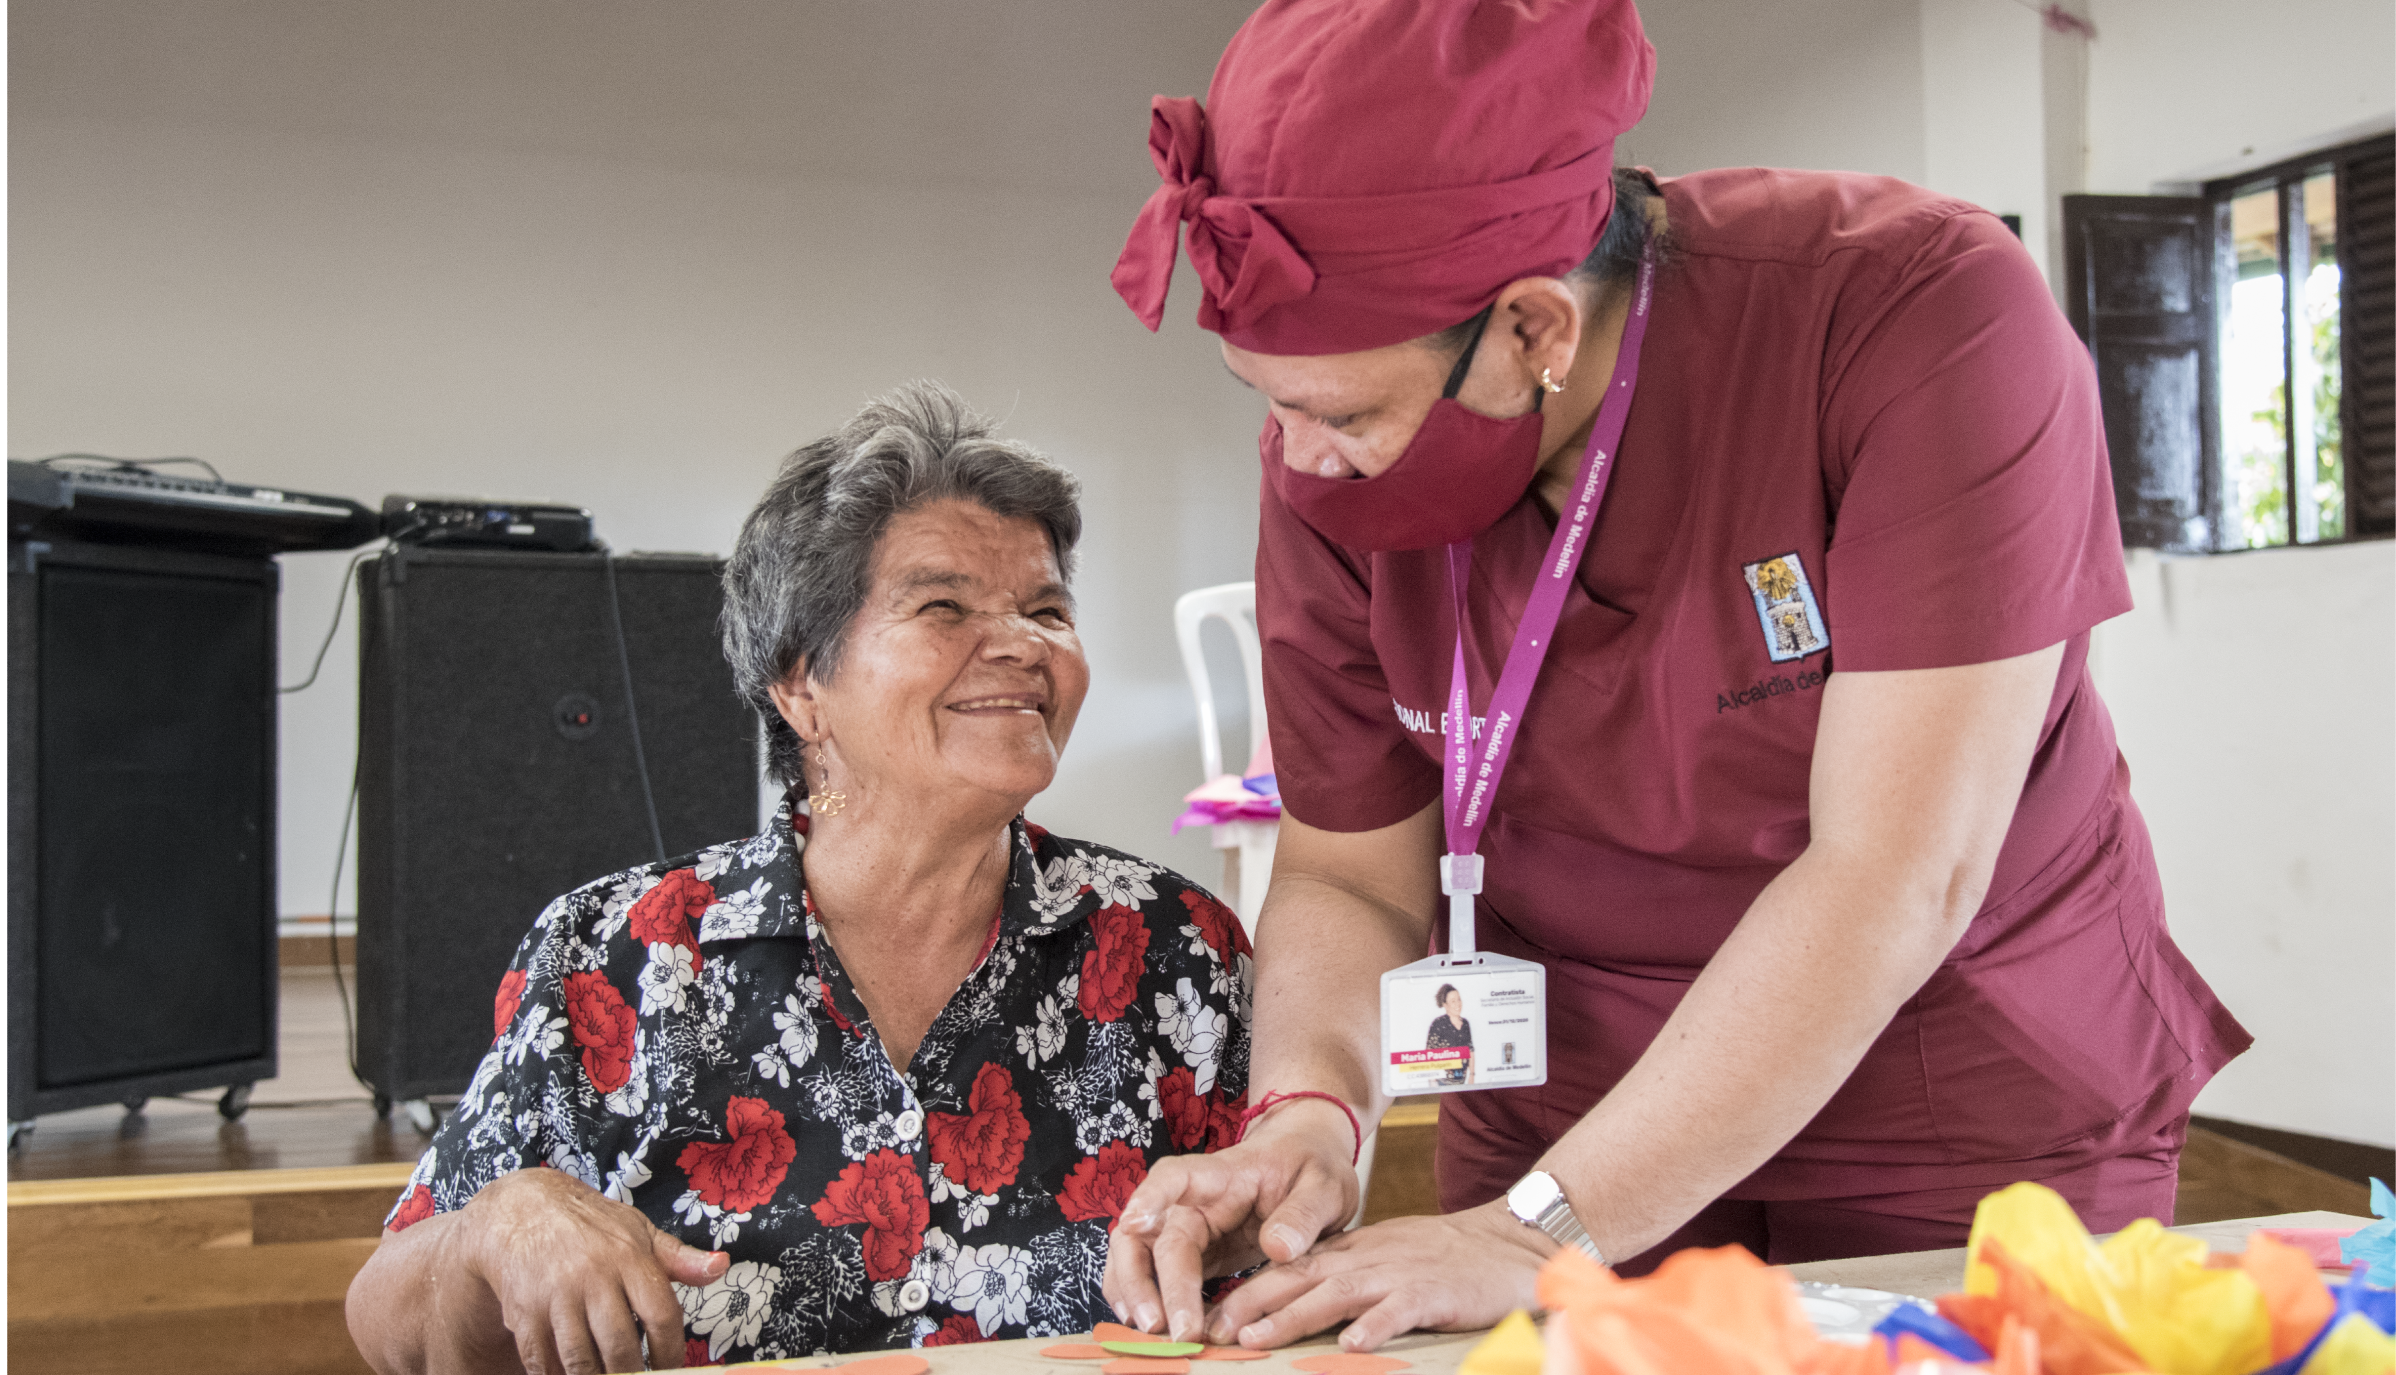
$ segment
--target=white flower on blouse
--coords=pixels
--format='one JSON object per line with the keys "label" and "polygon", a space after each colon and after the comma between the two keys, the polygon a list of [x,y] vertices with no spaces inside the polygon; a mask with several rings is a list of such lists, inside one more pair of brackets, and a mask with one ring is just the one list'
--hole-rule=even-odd
{"label": "white flower on blouse", "polygon": [[1124,857],[1076,852],[1073,858],[1083,880],[1103,903],[1137,909],[1141,902],[1154,900],[1158,894],[1147,880],[1159,871],[1158,867]]}
{"label": "white flower on blouse", "polygon": [[1032,1291],[1032,1254],[1027,1250],[996,1243],[981,1248],[959,1247],[953,1260],[940,1267],[931,1280],[934,1298],[960,1312],[971,1312],[985,1333],[996,1331],[1003,1323],[1023,1324]]}
{"label": "white flower on blouse", "polygon": [[[810,998],[810,1003],[802,1003],[799,995],[786,996],[785,1010],[773,1014],[773,1023],[780,1034],[779,1051],[790,1066],[802,1066],[814,1057],[817,1045],[817,1027],[810,1008],[814,994]],[[802,991],[815,982],[812,975],[801,980]]]}
{"label": "white flower on blouse", "polygon": [[936,1204],[956,1200],[960,1231],[968,1231],[987,1222],[989,1210],[998,1201],[996,1195],[978,1195],[967,1185],[947,1179],[944,1164],[936,1160],[931,1163],[928,1178],[928,1195],[931,1202]]}
{"label": "white flower on blouse", "polygon": [[701,942],[745,938],[755,934],[764,915],[764,901],[771,889],[770,880],[759,878],[747,889],[722,896],[702,914],[699,935]]}
{"label": "white flower on blouse", "polygon": [[752,1055],[752,1063],[760,1079],[771,1080],[786,1088],[790,1083],[790,1066],[779,1044],[769,1044]]}
{"label": "white flower on blouse", "polygon": [[1158,993],[1155,999],[1159,1029],[1194,1071],[1195,1091],[1202,1094],[1212,1091],[1220,1050],[1229,1022],[1224,1013],[1209,1006],[1187,977],[1180,979],[1174,994]]}
{"label": "white flower on blouse", "polygon": [[511,1065],[522,1063],[527,1054],[535,1054],[545,1060],[565,1043],[570,1020],[562,1013],[551,1018],[545,1005],[533,1004],[529,1012],[520,1012],[504,1055],[506,1062]]}
{"label": "white flower on blouse", "polygon": [[636,1031],[633,1053],[627,1065],[628,1079],[616,1090],[606,1095],[604,1100],[608,1110],[618,1116],[631,1118],[641,1116],[647,1108],[650,1089],[650,1062],[647,1054],[648,1031],[644,1028]]}
{"label": "white flower on blouse", "polygon": [[1060,857],[1044,865],[1033,865],[1034,882],[1032,896],[1032,908],[1044,923],[1053,922],[1072,908],[1079,901],[1083,880],[1079,868],[1068,858]]}
{"label": "white flower on blouse", "polygon": [[696,979],[694,952],[687,946],[660,941],[649,944],[649,959],[636,976],[641,998],[641,1012],[645,1017],[667,1009],[679,1014],[687,1008],[687,991]]}
{"label": "white flower on blouse", "polygon": [[594,930],[601,943],[612,942],[625,924],[630,907],[661,881],[658,876],[642,871],[636,871],[618,880],[601,904],[601,920]]}
{"label": "white flower on blouse", "polygon": [[733,866],[740,846],[736,843],[711,846],[699,852],[692,867],[694,876],[701,881],[710,883]]}
{"label": "white flower on blouse", "polygon": [[1115,1101],[1108,1104],[1103,1113],[1080,1118],[1076,1124],[1076,1145],[1084,1155],[1096,1155],[1109,1141],[1122,1140],[1145,1149],[1151,1138],[1151,1122],[1124,1102]]}
{"label": "white flower on blouse", "polygon": [[720,1279],[699,1289],[676,1284],[685,1311],[686,1325],[692,1333],[708,1338],[710,1359],[718,1359],[733,1345],[754,1345],[770,1310],[770,1298],[781,1277],[781,1269],[749,1260],[733,1264]]}
{"label": "white flower on blouse", "polygon": [[1151,1046],[1148,1055],[1148,1062],[1144,1071],[1143,1082],[1139,1090],[1139,1097],[1147,1106],[1147,1115],[1152,1121],[1162,1117],[1163,1110],[1157,1086],[1159,1081],[1166,1076],[1168,1070],[1158,1052]]}
{"label": "white flower on blouse", "polygon": [[900,1144],[900,1138],[893,1113],[881,1112],[871,1123],[849,1123],[842,1128],[842,1152],[852,1160],[862,1161],[878,1150],[895,1148]]}
{"label": "white flower on blouse", "polygon": [[1053,1058],[1063,1050],[1067,1028],[1063,1011],[1055,996],[1044,996],[1036,1009],[1035,1025],[1016,1028],[1017,1054],[1032,1064],[1037,1064]]}
{"label": "white flower on blouse", "polygon": [[608,1174],[602,1191],[606,1197],[628,1205],[633,1204],[633,1192],[648,1183],[652,1174],[646,1163],[645,1156],[651,1142],[647,1137],[637,1141],[631,1151],[619,1153],[615,1168]]}

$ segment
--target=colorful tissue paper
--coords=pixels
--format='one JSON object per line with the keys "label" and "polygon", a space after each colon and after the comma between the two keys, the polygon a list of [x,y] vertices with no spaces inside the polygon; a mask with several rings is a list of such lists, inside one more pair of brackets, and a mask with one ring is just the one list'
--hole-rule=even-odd
{"label": "colorful tissue paper", "polygon": [[1200,824],[1212,825],[1238,821],[1279,821],[1282,811],[1275,774],[1265,774],[1241,779],[1228,774],[1220,775],[1185,795],[1186,810],[1174,821],[1173,830],[1176,834],[1186,826]]}
{"label": "colorful tissue paper", "polygon": [[2264,1228],[2256,1234],[2268,1237],[2275,1242],[2301,1251],[2317,1269],[2343,1270],[2349,1268],[2342,1254],[2342,1244],[2358,1230],[2354,1228],[2326,1229]]}
{"label": "colorful tissue paper", "polygon": [[2345,1239],[2341,1246],[2341,1256],[2348,1265],[2368,1265],[2375,1284],[2382,1289],[2396,1284],[2396,1196],[2385,1182],[2374,1178],[2371,1182],[2371,1208],[2378,1221],[2361,1229]]}

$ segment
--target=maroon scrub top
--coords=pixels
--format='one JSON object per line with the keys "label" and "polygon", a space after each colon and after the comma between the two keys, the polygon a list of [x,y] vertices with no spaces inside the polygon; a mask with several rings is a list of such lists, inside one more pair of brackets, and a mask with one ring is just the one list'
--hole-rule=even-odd
{"label": "maroon scrub top", "polygon": [[[1983,1185],[2054,1174],[2150,1140],[2249,1039],[2168,937],[2156,868],[2109,717],[2086,668],[2089,628],[2131,608],[2092,367],[2022,245],[1992,214],[1888,178],[1743,169],[1663,181],[1669,231],[1643,363],[1615,475],[1495,803],[1479,929],[1482,946],[1548,967],[1550,1082],[1447,1098],[1440,1147],[1443,1206],[1468,1207],[1498,1195],[1626,1072],[1762,889],[1807,847],[1809,769],[1826,675],[1976,664],[2066,646],[2033,761],[1984,903],[1962,939],[1807,1128],[1727,1197],[1783,1201]],[[1389,826],[1431,805],[1455,624],[1441,550],[1366,554],[1329,544],[1279,502],[1265,483],[1256,580],[1273,748],[1286,809],[1311,826],[1350,832]],[[1553,525],[1529,497],[1474,543],[1467,656],[1474,704],[1486,705]]]}

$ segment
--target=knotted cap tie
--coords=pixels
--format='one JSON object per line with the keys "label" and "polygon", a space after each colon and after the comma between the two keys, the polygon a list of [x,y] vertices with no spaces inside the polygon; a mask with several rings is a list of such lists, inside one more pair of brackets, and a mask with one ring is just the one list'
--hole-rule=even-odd
{"label": "knotted cap tie", "polygon": [[1111,281],[1150,330],[1159,327],[1181,232],[1203,290],[1198,322],[1243,349],[1266,354],[1325,354],[1374,348],[1439,331],[1476,313],[1510,280],[1567,273],[1592,251],[1612,205],[1612,140],[1645,112],[1654,60],[1630,0],[1271,0],[1240,29],[1219,64],[1204,108],[1185,97],[1153,100],[1149,150],[1163,182],[1141,209]]}

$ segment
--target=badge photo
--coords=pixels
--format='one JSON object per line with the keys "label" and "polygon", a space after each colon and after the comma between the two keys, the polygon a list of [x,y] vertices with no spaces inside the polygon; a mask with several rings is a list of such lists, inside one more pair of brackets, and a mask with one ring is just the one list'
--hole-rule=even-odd
{"label": "badge photo", "polygon": [[1546,1082],[1544,966],[1494,954],[1459,957],[1435,956],[1385,973],[1381,980],[1383,1090],[1394,1096],[1533,1086]]}
{"label": "badge photo", "polygon": [[1777,663],[1797,661],[1829,648],[1829,632],[1799,555],[1794,551],[1741,566],[1743,578],[1750,592],[1762,628],[1770,660]]}

